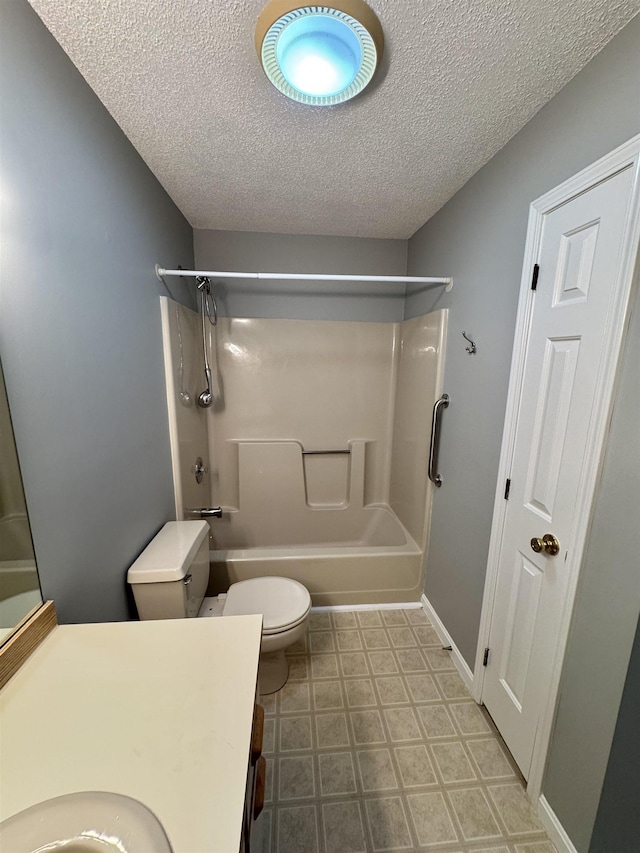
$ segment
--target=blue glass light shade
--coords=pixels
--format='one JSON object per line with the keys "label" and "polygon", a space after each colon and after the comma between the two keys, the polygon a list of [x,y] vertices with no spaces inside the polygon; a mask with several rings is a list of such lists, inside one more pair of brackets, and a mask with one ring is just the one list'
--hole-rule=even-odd
{"label": "blue glass light shade", "polygon": [[341,19],[323,13],[294,19],[283,29],[276,43],[276,59],[287,83],[303,94],[324,97],[336,95],[348,88],[355,78],[362,62],[362,47],[356,32]]}
{"label": "blue glass light shade", "polygon": [[307,6],[287,12],[277,19],[267,30],[261,45],[261,59],[265,72],[274,86],[291,99],[313,105],[332,105],[348,100],[361,92],[370,81],[376,69],[378,58],[376,45],[369,31],[352,16],[338,9],[324,6]]}

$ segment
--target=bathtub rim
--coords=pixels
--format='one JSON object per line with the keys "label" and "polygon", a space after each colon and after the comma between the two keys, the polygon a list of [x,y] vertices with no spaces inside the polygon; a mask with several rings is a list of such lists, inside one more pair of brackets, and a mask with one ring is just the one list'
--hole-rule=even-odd
{"label": "bathtub rim", "polygon": [[394,557],[403,554],[416,556],[422,553],[421,549],[414,543],[407,542],[403,545],[393,546],[367,546],[353,545],[331,546],[318,545],[310,546],[299,545],[283,546],[265,546],[252,548],[234,549],[210,549],[210,562],[227,562],[231,560],[240,562],[260,559],[265,561],[269,559],[287,561],[303,558],[325,558],[329,560],[347,557],[382,556]]}
{"label": "bathtub rim", "polygon": [[[392,508],[388,504],[374,503],[362,508],[365,525],[359,532],[367,532],[373,523],[373,536],[377,533],[375,518],[384,516],[387,522],[391,522],[402,536],[403,541],[398,544],[369,544],[365,541],[360,542],[326,543],[318,542],[304,544],[261,545],[236,548],[210,548],[210,560],[221,561],[227,559],[266,559],[270,558],[287,559],[293,551],[297,556],[324,556],[328,557],[361,554],[396,554],[405,553],[416,554],[425,552],[412,537]],[[213,538],[215,539],[215,521],[209,520]],[[341,508],[335,512],[343,512]],[[327,511],[323,509],[318,512]]]}

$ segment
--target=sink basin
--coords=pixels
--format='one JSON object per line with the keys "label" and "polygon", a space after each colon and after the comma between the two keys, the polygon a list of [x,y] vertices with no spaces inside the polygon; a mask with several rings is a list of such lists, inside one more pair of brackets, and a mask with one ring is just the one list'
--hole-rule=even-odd
{"label": "sink basin", "polygon": [[153,813],[140,802],[127,796],[106,792],[78,792],[50,799],[32,806],[0,823],[0,850],[14,853],[105,853],[172,853],[170,844],[162,826]]}

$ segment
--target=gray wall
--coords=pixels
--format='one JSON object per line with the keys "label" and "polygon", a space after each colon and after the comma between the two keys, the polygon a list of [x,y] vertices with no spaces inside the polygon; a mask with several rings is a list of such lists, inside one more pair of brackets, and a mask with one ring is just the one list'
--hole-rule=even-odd
{"label": "gray wall", "polygon": [[[407,241],[343,237],[293,235],[203,230],[194,231],[196,268],[228,271],[398,275],[406,275]],[[404,311],[404,285],[377,283],[336,283],[251,280],[220,284],[217,289],[221,313],[227,316],[293,319],[374,321],[402,321]]]}
{"label": "gray wall", "polygon": [[[56,42],[24,0],[4,0],[0,3],[1,161],[4,212],[2,225],[3,255],[0,284],[0,350],[13,418],[44,597],[56,599],[61,622],[122,620],[128,617],[125,583],[126,568],[174,510],[163,366],[158,294],[167,292],[154,276],[154,264],[192,266],[192,230]],[[186,303],[189,292],[177,283],[173,296]]]}
{"label": "gray wall", "polygon": [[[529,203],[640,131],[640,111],[638,107],[640,18],[635,19],[430,221],[409,240],[408,274],[453,275],[455,284],[451,294],[407,293],[406,317],[441,307],[450,308],[445,388],[453,400],[445,415],[440,458],[444,484],[434,499],[430,552],[427,561],[426,592],[469,664],[474,664],[502,431]],[[594,659],[614,658],[607,680],[621,685],[629,658],[628,619],[600,621],[575,627],[562,682],[563,702],[572,715],[583,713],[592,717],[587,727],[600,742],[595,750],[591,741],[566,740],[566,734],[559,730],[551,745],[550,774],[563,769],[563,783],[549,775],[543,790],[560,819],[583,851],[593,820],[602,775],[602,752],[607,753],[620,690],[609,698],[607,721],[599,727],[589,708],[593,691],[601,688],[571,673],[588,668],[595,647],[618,636],[613,646],[619,657],[602,652]],[[637,505],[618,499],[613,506],[599,501],[603,525],[614,512],[629,537],[637,523]],[[607,603],[609,613],[619,605],[626,612],[629,574],[626,565]],[[466,354],[461,331],[471,332],[478,344],[477,356]],[[578,788],[596,795],[582,798],[569,767],[579,767],[583,777]],[[620,438],[628,432],[630,412],[626,412]],[[584,582],[580,601],[591,598]],[[609,558],[606,567],[609,572],[616,561]],[[555,758],[561,748],[565,753],[561,762]]]}
{"label": "gray wall", "polygon": [[640,716],[640,626],[639,622],[609,761],[604,786],[593,833],[589,853],[637,853],[640,836],[640,810],[638,806],[640,786],[640,734],[637,727]]}

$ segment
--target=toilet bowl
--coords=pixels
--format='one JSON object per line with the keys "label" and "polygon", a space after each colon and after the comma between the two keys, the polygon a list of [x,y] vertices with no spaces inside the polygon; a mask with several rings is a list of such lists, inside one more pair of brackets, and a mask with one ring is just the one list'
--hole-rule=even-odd
{"label": "toilet bowl", "polygon": [[[172,521],[165,525],[128,570],[127,580],[132,589],[140,620],[211,616],[213,608],[203,603],[209,577],[209,527],[206,521]],[[232,584],[225,598],[221,616],[262,614],[263,624],[259,670],[259,691],[264,694],[276,692],[285,684],[288,676],[288,667],[284,650],[305,634],[311,605],[309,591],[297,581],[280,577],[260,577]]]}
{"label": "toilet bowl", "polygon": [[276,692],[285,684],[288,677],[288,666],[284,650],[295,642],[306,633],[311,604],[310,594],[302,584],[294,580],[282,577],[264,576],[235,583],[229,588],[223,610],[223,616],[263,614],[263,625],[259,671],[260,693],[265,694]]}

